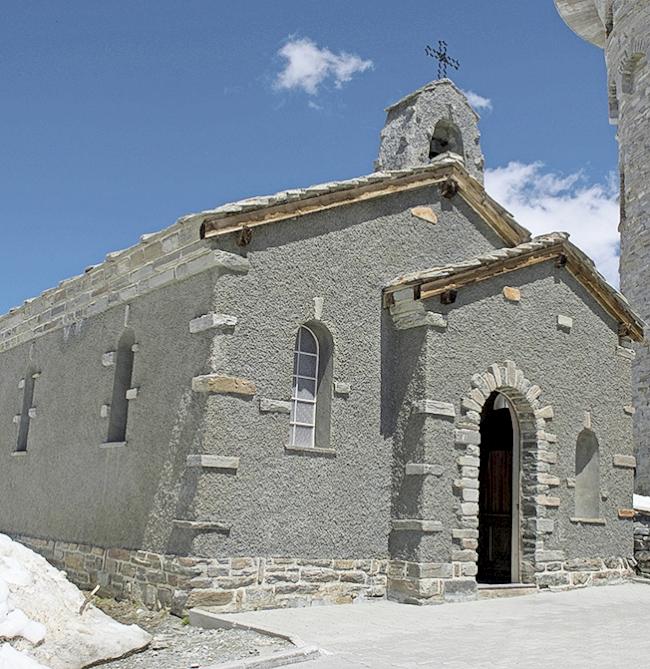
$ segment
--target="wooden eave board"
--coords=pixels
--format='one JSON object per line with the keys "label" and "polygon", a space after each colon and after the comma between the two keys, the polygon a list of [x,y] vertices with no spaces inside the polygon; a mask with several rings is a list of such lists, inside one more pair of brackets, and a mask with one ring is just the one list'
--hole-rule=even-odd
{"label": "wooden eave board", "polygon": [[239,231],[244,227],[252,228],[352,204],[441,183],[450,178],[455,180],[459,188],[458,193],[467,203],[507,244],[514,246],[528,240],[531,234],[518,224],[488,196],[479,184],[468,178],[464,171],[453,165],[445,165],[434,171],[426,173],[418,172],[410,175],[295,200],[250,211],[229,215],[205,214],[203,218],[202,233],[203,238],[218,237]]}
{"label": "wooden eave board", "polygon": [[629,309],[619,302],[607,284],[587,269],[584,262],[565,243],[557,243],[516,257],[493,261],[479,267],[459,271],[437,279],[414,279],[384,289],[384,306],[390,306],[392,293],[410,287],[420,287],[419,299],[424,300],[440,294],[448,290],[457,289],[544,262],[563,255],[567,257],[567,269],[582,286],[595,298],[605,311],[626,329],[630,337],[639,342],[644,340],[644,323]]}

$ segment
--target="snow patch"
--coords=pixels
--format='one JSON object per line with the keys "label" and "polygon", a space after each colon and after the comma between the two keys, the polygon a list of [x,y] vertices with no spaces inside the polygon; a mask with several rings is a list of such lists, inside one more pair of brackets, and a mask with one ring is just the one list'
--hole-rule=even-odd
{"label": "snow patch", "polygon": [[0,534],[0,642],[9,641],[0,646],[0,669],[82,669],[99,662],[118,658],[146,647],[150,642],[151,636],[135,625],[126,626],[118,623],[90,604],[81,615],[80,610],[85,600],[82,592],[68,581],[64,573],[51,566],[44,558],[5,535]]}
{"label": "snow patch", "polygon": [[633,509],[641,511],[650,512],[650,496],[645,496],[634,494],[633,497]]}

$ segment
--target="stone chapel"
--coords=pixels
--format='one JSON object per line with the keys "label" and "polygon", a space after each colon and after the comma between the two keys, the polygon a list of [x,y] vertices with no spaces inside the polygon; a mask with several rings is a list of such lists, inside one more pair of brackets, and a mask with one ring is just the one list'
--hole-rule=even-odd
{"label": "stone chapel", "polygon": [[632,346],[643,339],[643,322],[563,232],[534,237],[485,192],[477,115],[451,80],[432,82],[389,107],[375,171],[366,176],[256,197],[187,216],[0,317],[0,529],[39,551],[80,585],[180,612],[196,605],[226,611],[332,603],[384,597],[417,604],[473,599],[493,588],[563,588],[623,580],[633,570]]}

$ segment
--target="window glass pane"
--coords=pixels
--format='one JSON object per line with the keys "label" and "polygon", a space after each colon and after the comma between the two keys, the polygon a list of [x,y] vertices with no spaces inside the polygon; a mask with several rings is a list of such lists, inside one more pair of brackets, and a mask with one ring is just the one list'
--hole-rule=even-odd
{"label": "window glass pane", "polygon": [[307,379],[299,378],[297,381],[297,389],[296,398],[303,400],[315,400],[316,396],[315,394],[316,388],[316,381],[311,379]]}
{"label": "window glass pane", "polygon": [[313,442],[314,428],[310,427],[296,426],[294,428],[294,445],[304,447],[313,447]]}
{"label": "window glass pane", "polygon": [[312,333],[306,328],[302,327],[300,330],[300,351],[316,354],[317,352],[317,344],[315,339]]}
{"label": "window glass pane", "polygon": [[314,414],[315,404],[311,403],[300,402],[296,403],[295,414],[294,422],[300,423],[304,423],[310,425],[314,425]]}
{"label": "window glass pane", "polygon": [[311,356],[301,355],[299,359],[298,370],[298,375],[303,376],[315,378],[316,376],[316,369],[317,359],[315,356]]}

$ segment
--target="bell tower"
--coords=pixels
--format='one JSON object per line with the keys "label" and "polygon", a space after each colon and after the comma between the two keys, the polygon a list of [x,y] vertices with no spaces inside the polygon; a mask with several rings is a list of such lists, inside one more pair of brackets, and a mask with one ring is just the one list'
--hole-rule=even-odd
{"label": "bell tower", "polygon": [[379,155],[375,165],[377,171],[396,170],[427,165],[443,154],[452,154],[462,161],[470,174],[482,182],[483,176],[484,160],[480,145],[479,118],[463,93],[448,79],[442,79],[428,84],[387,108],[387,121],[382,131]]}
{"label": "bell tower", "polygon": [[[604,49],[608,72],[609,114],[611,122],[618,126],[619,162],[621,185],[621,215],[620,219],[621,249],[620,268],[621,288],[633,307],[646,321],[650,322],[650,73],[648,65],[650,54],[650,4],[645,0],[554,0],[559,13],[572,30],[591,43]],[[635,438],[637,453],[637,492],[650,496],[650,351],[646,343],[637,347],[633,370],[635,417]]]}

